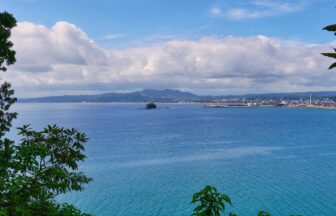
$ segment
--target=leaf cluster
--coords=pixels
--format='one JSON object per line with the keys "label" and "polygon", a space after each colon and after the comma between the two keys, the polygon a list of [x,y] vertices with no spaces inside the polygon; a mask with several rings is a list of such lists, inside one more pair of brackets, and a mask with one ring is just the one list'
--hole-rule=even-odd
{"label": "leaf cluster", "polygon": [[32,204],[30,208],[20,208],[22,209],[17,208],[17,212],[15,213],[11,212],[9,213],[4,209],[0,209],[0,216],[20,215],[29,216],[92,216],[91,214],[87,214],[83,213],[78,209],[74,206],[67,203],[59,204],[55,202],[45,202],[42,210],[40,205]]}
{"label": "leaf cluster", "polygon": [[192,216],[220,216],[221,213],[225,211],[226,206],[225,205],[226,203],[232,205],[231,199],[225,194],[223,194],[219,193],[215,187],[210,185],[206,185],[201,191],[194,194],[192,198],[192,202],[190,203],[196,204],[194,203],[199,203],[199,205],[194,208]]}
{"label": "leaf cluster", "polygon": [[41,131],[33,131],[28,124],[24,126],[19,128],[19,134],[23,137],[20,144],[17,148],[16,160],[17,163],[16,168],[20,171],[18,176],[25,178],[25,181],[30,182],[30,190],[37,188],[44,188],[45,196],[48,198],[52,198],[58,195],[72,190],[79,191],[83,189],[83,185],[91,181],[91,179],[86,177],[82,172],[78,172],[78,162],[82,161],[87,157],[83,154],[84,148],[84,144],[87,140],[86,135],[78,132],[76,129],[65,129],[56,125],[49,125]]}
{"label": "leaf cluster", "polygon": [[[336,34],[336,24],[332,24],[334,25],[330,25],[323,28],[323,30],[329,31],[334,33],[335,36]],[[335,52],[329,53],[321,53],[322,55],[332,58],[336,59],[336,49],[334,48],[333,47],[334,51]],[[330,65],[329,69],[332,69],[336,67],[336,62],[335,62],[331,65]]]}
{"label": "leaf cluster", "polygon": [[16,26],[16,20],[13,16],[13,15],[7,12],[2,12],[4,13],[0,13],[0,71],[6,71],[7,69],[4,65],[4,64],[8,65],[13,64],[16,60],[15,56],[16,52],[12,49],[13,45],[13,44],[9,39],[11,35],[11,29]]}
{"label": "leaf cluster", "polygon": [[58,195],[66,193],[70,191],[80,191],[84,189],[84,185],[90,182],[92,179],[87,177],[84,173],[78,171],[79,162],[83,161],[86,157],[83,152],[85,151],[84,144],[88,139],[85,134],[79,132],[75,129],[68,129],[54,125],[50,125],[40,131],[35,131],[28,124],[18,128],[19,134],[22,138],[18,143],[5,138],[6,131],[9,131],[12,120],[17,116],[8,111],[10,106],[13,101],[11,99],[14,93],[10,88],[10,84],[4,83],[0,89],[5,91],[0,92],[0,188],[0,215],[17,216],[35,216],[53,215],[62,216],[72,216],[82,215],[79,210],[72,206],[67,204],[61,205],[56,203],[54,199]]}
{"label": "leaf cluster", "polygon": [[17,144],[7,139],[0,139],[0,169],[1,173],[0,184],[0,214],[11,216],[22,215],[42,215],[82,215],[75,212],[81,212],[70,205],[60,205],[55,203],[54,199],[57,195],[66,193],[70,191],[78,191],[83,190],[83,186],[92,180],[87,177],[83,173],[78,171],[78,163],[87,157],[83,154],[84,148],[84,144],[87,140],[86,135],[78,132],[76,129],[67,129],[54,125],[48,126],[41,131],[32,130],[28,124],[24,126],[19,128],[19,135],[23,137]]}
{"label": "leaf cluster", "polygon": [[[226,204],[230,204],[232,207],[232,203],[230,198],[228,195],[219,193],[215,187],[210,185],[206,185],[202,190],[198,192],[193,195],[191,203],[194,204],[198,204],[194,209],[192,215],[193,216],[220,216],[221,214],[225,215]],[[263,210],[258,213],[257,216],[270,216],[272,215],[268,212]],[[230,212],[228,215],[231,216],[238,216],[238,214]],[[293,216],[295,215],[290,215]]]}

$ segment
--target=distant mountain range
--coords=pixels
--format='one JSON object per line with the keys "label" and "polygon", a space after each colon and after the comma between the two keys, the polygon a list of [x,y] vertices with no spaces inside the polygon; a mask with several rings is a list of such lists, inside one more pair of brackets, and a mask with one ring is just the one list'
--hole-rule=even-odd
{"label": "distant mountain range", "polygon": [[176,102],[180,101],[195,102],[216,100],[223,99],[240,99],[244,98],[249,99],[284,99],[289,100],[304,99],[308,99],[311,93],[314,98],[327,98],[336,97],[336,91],[305,92],[287,93],[277,93],[255,94],[236,95],[206,96],[198,95],[188,92],[181,91],[168,89],[162,90],[145,89],[145,90],[128,93],[108,93],[93,95],[75,95],[53,96],[33,98],[23,98],[19,99],[19,102],[26,103],[63,103],[96,102],[148,102],[152,101],[157,102]]}

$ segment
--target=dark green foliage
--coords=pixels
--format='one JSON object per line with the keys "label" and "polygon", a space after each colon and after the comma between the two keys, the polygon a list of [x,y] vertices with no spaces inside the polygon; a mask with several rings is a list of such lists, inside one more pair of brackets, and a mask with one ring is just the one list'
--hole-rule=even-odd
{"label": "dark green foliage", "polygon": [[77,208],[72,205],[66,203],[61,205],[57,204],[57,208],[56,206],[57,211],[55,215],[60,216],[93,216],[90,214],[81,213]]}
{"label": "dark green foliage", "polygon": [[[13,96],[14,92],[11,88],[10,84],[4,81],[0,86],[0,215],[8,215],[8,207],[12,204],[9,198],[9,194],[13,194],[17,197],[12,189],[12,188],[16,188],[16,185],[12,183],[15,178],[13,162],[14,146],[14,142],[4,137],[6,133],[10,130],[12,124],[12,120],[16,118],[17,114],[13,112],[9,112],[10,107],[17,100]],[[16,19],[10,14],[6,12],[0,14],[0,71],[6,71],[6,68],[4,64],[9,65],[15,63],[15,51],[12,50],[13,43],[9,39],[11,34],[11,30],[16,24]]]}
{"label": "dark green foliage", "polygon": [[17,113],[13,112],[9,112],[11,105],[15,103],[17,99],[13,97],[14,93],[14,91],[11,87],[10,83],[6,82],[4,82],[0,87],[0,137],[4,137],[5,133],[9,131],[12,125],[12,120],[16,118],[17,117]]}
{"label": "dark green foliage", "polygon": [[[322,55],[332,58],[336,59],[336,52],[334,53],[321,53]],[[334,63],[331,65],[330,65],[329,69],[332,69],[336,67],[336,62]]]}
{"label": "dark green foliage", "polygon": [[323,30],[325,30],[330,31],[335,33],[336,36],[336,24],[332,24],[334,25],[330,25],[323,28]]}
{"label": "dark green foliage", "polygon": [[329,69],[332,69],[336,67],[336,62],[334,63],[331,65],[330,65]]}
{"label": "dark green foliage", "polygon": [[6,71],[7,69],[4,65],[4,64],[9,65],[15,63],[16,59],[15,58],[15,52],[12,48],[13,44],[9,39],[11,35],[11,29],[16,26],[16,19],[10,14],[6,12],[2,12],[4,13],[0,13],[0,71]]}
{"label": "dark green foliage", "polygon": [[20,212],[16,212],[4,213],[2,215],[0,210],[0,216],[18,215],[29,216],[91,216],[93,215],[83,213],[75,207],[72,205],[66,203],[62,204],[59,204],[55,202],[45,202],[42,209],[39,204],[34,203],[33,202],[29,208],[22,208]]}
{"label": "dark green foliage", "polygon": [[[215,187],[210,185],[206,185],[201,191],[194,194],[192,199],[192,203],[195,204],[196,203],[200,203],[194,208],[192,216],[220,216],[221,213],[224,213],[225,209],[225,204],[227,203],[231,205],[232,205],[231,200],[226,194],[220,194]],[[234,216],[234,213],[230,215]]]}
{"label": "dark green foliage", "polygon": [[[35,131],[27,126],[19,127],[19,134],[23,137],[20,144],[15,146],[14,161],[13,159],[15,176],[14,180],[12,184],[16,185],[15,194],[19,194],[19,197],[14,196],[12,200],[17,201],[14,206],[18,206],[21,203],[28,203],[27,208],[31,208],[37,212],[43,212],[48,204],[53,202],[53,200],[56,196],[73,190],[78,191],[82,190],[84,185],[92,180],[86,177],[83,173],[77,172],[78,166],[78,162],[85,159],[83,143],[87,141],[86,135],[77,132],[75,129],[66,129],[53,125],[46,128],[41,131]],[[35,204],[30,207],[29,203]]]}
{"label": "dark green foliage", "polygon": [[[330,25],[323,28],[323,30],[326,30],[332,32],[336,35],[336,24],[332,24],[334,25]],[[321,53],[322,55],[332,58],[336,59],[336,50],[334,47],[334,53]],[[336,62],[334,63],[331,65],[330,65],[329,69],[332,69],[336,67]]]}
{"label": "dark green foliage", "polygon": [[[54,197],[59,194],[65,193],[72,190],[79,191],[83,189],[83,184],[86,184],[92,180],[86,177],[83,173],[77,171],[79,161],[82,161],[87,157],[83,154],[84,148],[83,144],[87,141],[86,135],[78,132],[74,129],[65,129],[55,125],[49,126],[41,131],[34,131],[27,125],[17,129],[19,129],[19,135],[23,136],[21,143],[17,148],[17,153],[16,157],[20,174],[19,176],[23,178],[29,184],[30,192],[37,192],[30,195],[36,195],[35,200],[47,200]],[[40,191],[42,187],[43,191]]]}
{"label": "dark green foliage", "polygon": [[[65,129],[56,125],[48,126],[41,131],[34,131],[28,126],[18,127],[19,133],[22,137],[21,141],[17,143],[5,137],[7,132],[11,129],[12,121],[17,117],[17,113],[9,111],[12,104],[16,102],[14,95],[14,91],[9,83],[3,82],[0,86],[0,216],[87,216],[87,214],[83,214],[73,206],[68,204],[57,204],[54,199],[57,195],[72,191],[78,191],[83,190],[83,186],[92,180],[82,173],[78,171],[78,162],[82,161],[87,157],[83,154],[84,150],[84,144],[87,140],[86,135],[78,132],[74,129]],[[7,71],[6,66],[15,63],[15,51],[12,50],[13,44],[9,39],[11,34],[11,30],[16,24],[16,19],[10,14],[6,12],[0,14],[0,71]]]}
{"label": "dark green foliage", "polygon": [[336,53],[322,53],[322,55],[333,58],[336,58]]}
{"label": "dark green foliage", "polygon": [[265,211],[260,211],[257,216],[271,216],[271,214]]}
{"label": "dark green foliage", "polygon": [[[192,202],[193,204],[198,203],[198,206],[195,207],[193,211],[192,216],[217,216],[224,215],[225,213],[225,204],[227,203],[231,205],[232,205],[231,199],[227,195],[219,193],[215,187],[210,185],[206,185],[201,191],[194,194],[192,198]],[[257,216],[271,216],[271,214],[266,211],[263,210],[258,213]],[[238,216],[238,214],[230,212],[228,215],[231,216]]]}
{"label": "dark green foliage", "polygon": [[146,109],[156,109],[157,107],[155,103],[150,103],[146,104]]}
{"label": "dark green foliage", "polygon": [[[195,204],[196,203],[200,203],[194,208],[192,216],[220,216],[221,214],[225,215],[225,204],[227,203],[231,205],[232,205],[231,199],[226,195],[224,194],[220,194],[214,186],[207,185],[201,191],[194,194],[191,203]],[[257,216],[271,216],[271,214],[266,211],[263,210],[258,213]],[[230,212],[228,215],[231,216],[238,216],[238,214]],[[295,215],[290,215],[293,216]],[[297,215],[300,216],[302,215]]]}

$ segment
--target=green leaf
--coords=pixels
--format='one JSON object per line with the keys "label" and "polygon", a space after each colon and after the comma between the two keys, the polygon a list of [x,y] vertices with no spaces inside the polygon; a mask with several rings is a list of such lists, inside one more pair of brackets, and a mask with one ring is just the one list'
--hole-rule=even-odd
{"label": "green leaf", "polygon": [[225,194],[222,194],[222,198],[228,203],[231,205],[232,205],[232,204],[231,200],[229,196]]}
{"label": "green leaf", "polygon": [[333,58],[336,58],[336,53],[321,53],[322,55]]}
{"label": "green leaf", "polygon": [[329,68],[329,70],[335,68],[336,66],[336,62],[332,64]]}
{"label": "green leaf", "polygon": [[336,24],[332,24],[334,25],[330,25],[323,28],[323,30],[331,31],[335,32],[336,30]]}

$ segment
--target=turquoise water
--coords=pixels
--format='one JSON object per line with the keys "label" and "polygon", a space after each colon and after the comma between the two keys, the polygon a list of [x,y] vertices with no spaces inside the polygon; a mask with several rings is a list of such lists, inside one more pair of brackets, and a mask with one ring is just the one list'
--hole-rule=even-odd
{"label": "turquoise water", "polygon": [[159,104],[160,110],[143,110],[144,104],[111,103],[109,104],[17,104],[16,109],[20,114],[15,126],[30,123],[36,130],[52,122],[68,127],[75,127],[86,133],[90,138],[87,148],[88,159],[80,166],[94,181],[87,186],[85,191],[60,197],[61,200],[71,202],[86,212],[98,215],[141,216],[157,215],[182,216],[191,214],[193,207],[190,203],[192,194],[207,184],[214,184],[220,191],[229,194],[234,204],[231,210],[243,216],[257,215],[258,210],[265,209],[276,215],[300,214],[305,215],[336,215],[336,110],[290,109],[263,108],[249,109],[244,108],[206,109],[197,104]]}

